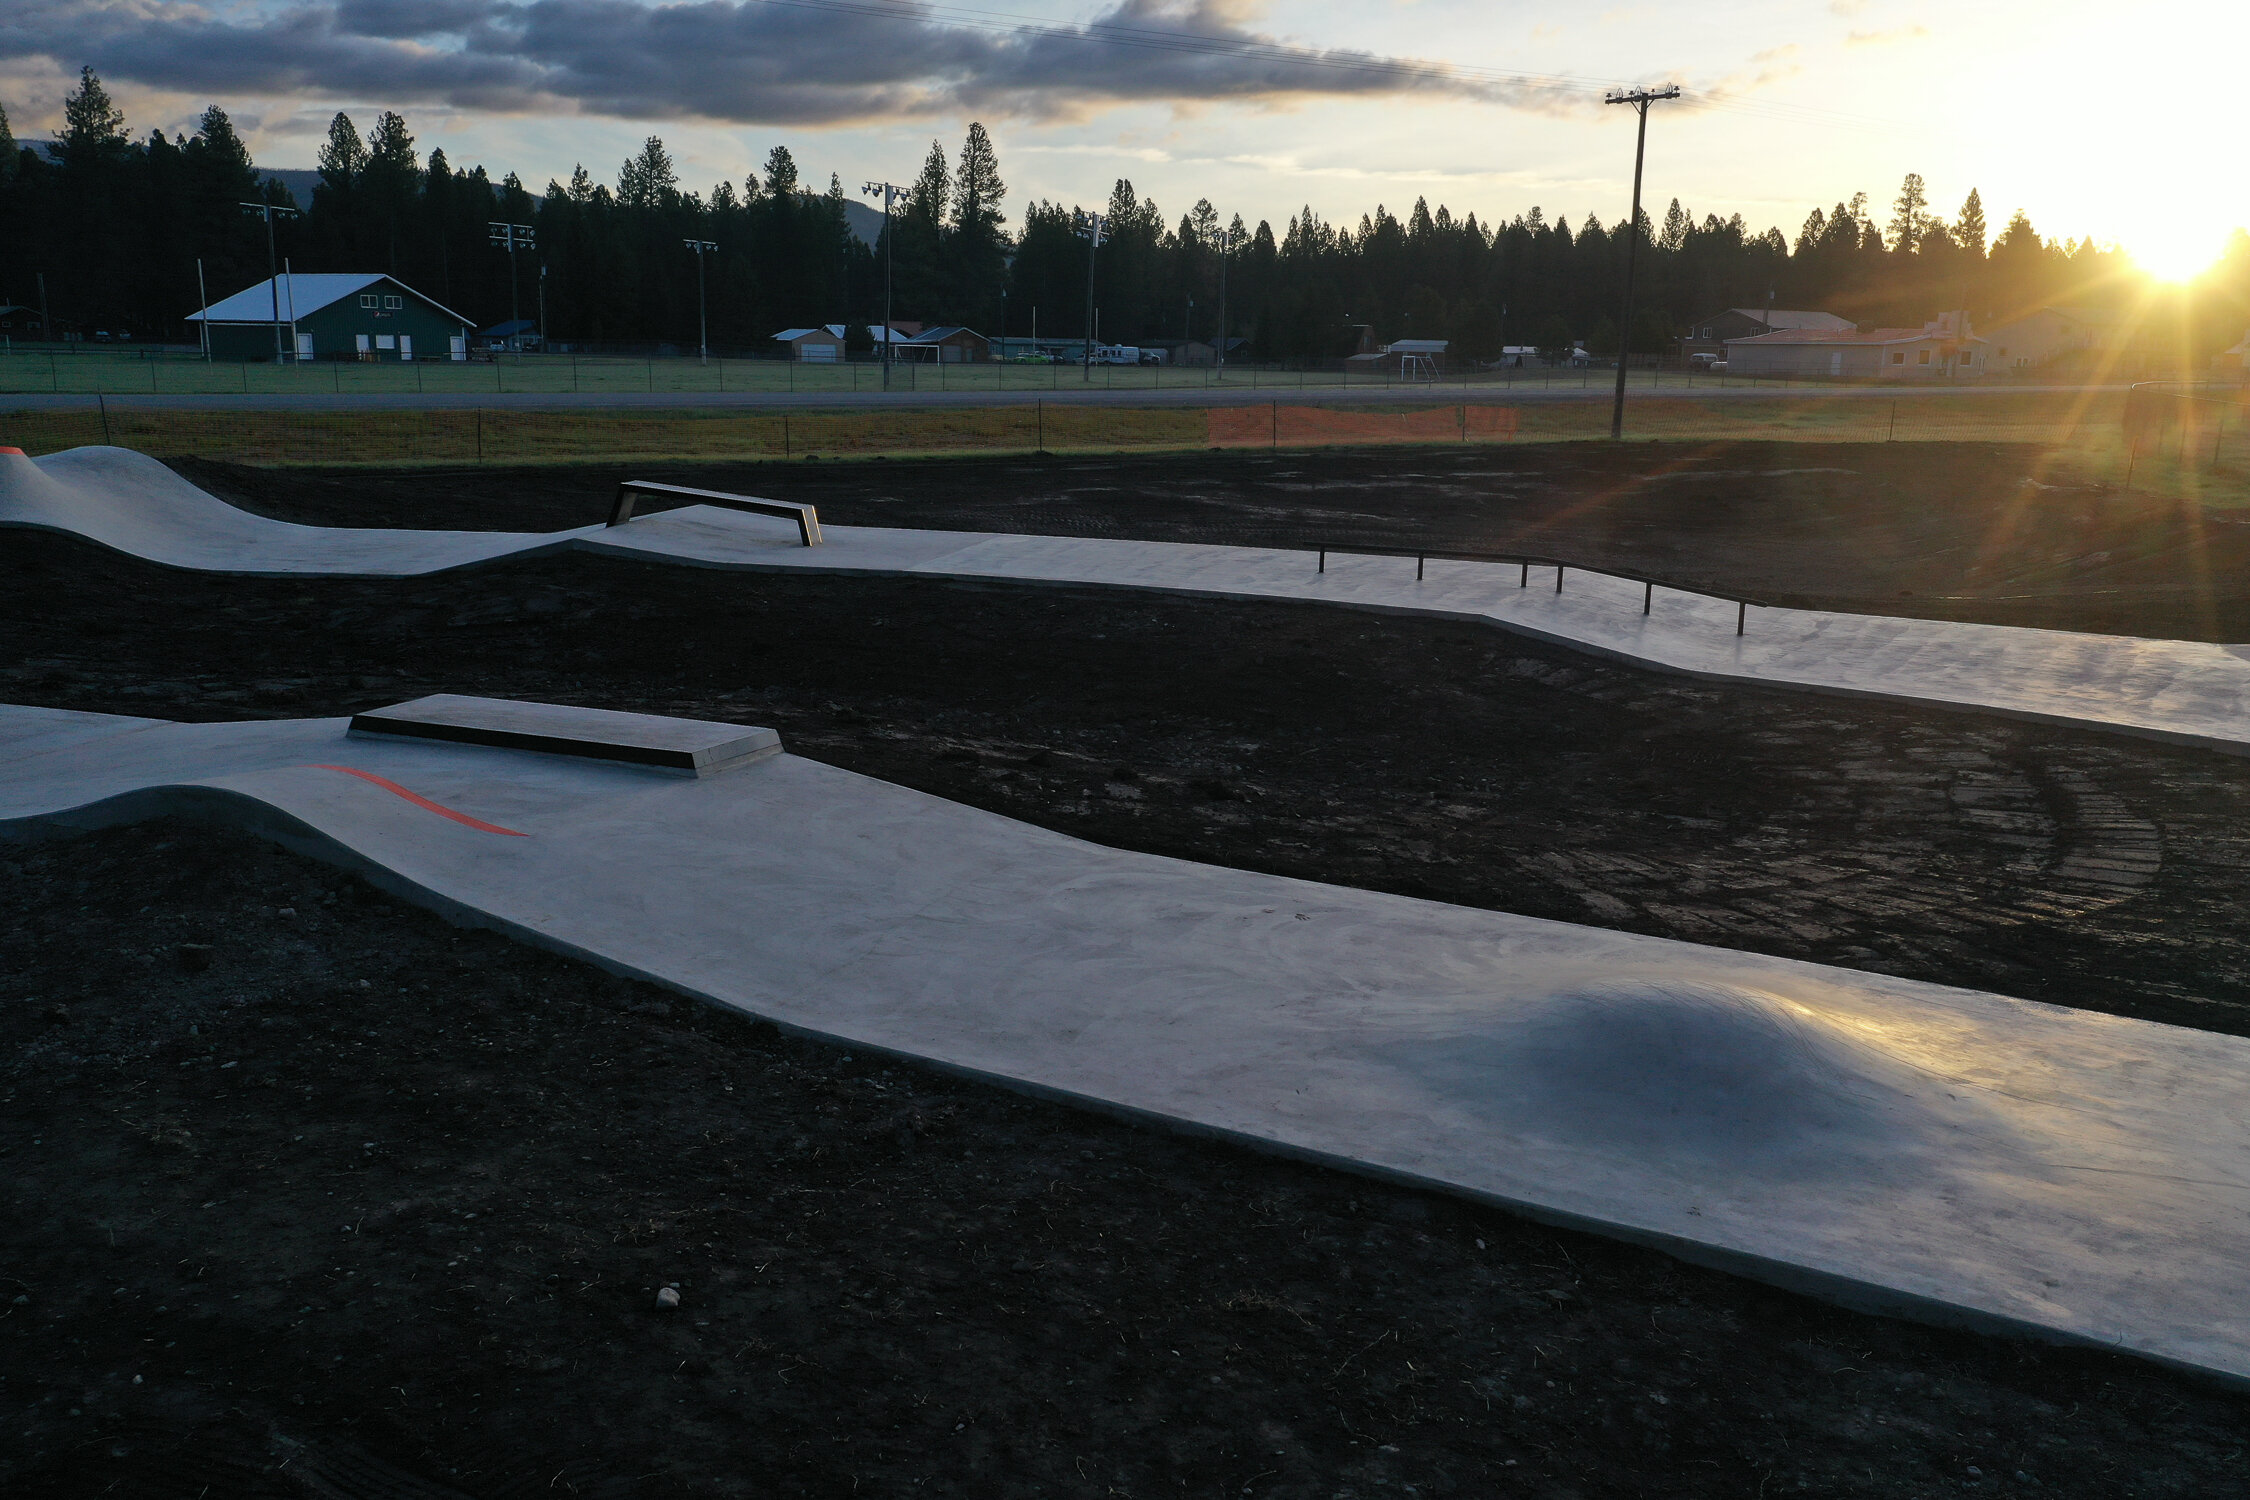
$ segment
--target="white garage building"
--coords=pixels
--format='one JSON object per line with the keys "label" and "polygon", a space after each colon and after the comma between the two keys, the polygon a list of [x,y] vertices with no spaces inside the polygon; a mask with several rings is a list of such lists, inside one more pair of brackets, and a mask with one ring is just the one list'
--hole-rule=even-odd
{"label": "white garage building", "polygon": [[1983,375],[1988,364],[1986,340],[1971,333],[1966,312],[1948,312],[1917,330],[1900,328],[1788,329],[1727,341],[1727,373],[1737,375],[1861,379],[1934,380]]}

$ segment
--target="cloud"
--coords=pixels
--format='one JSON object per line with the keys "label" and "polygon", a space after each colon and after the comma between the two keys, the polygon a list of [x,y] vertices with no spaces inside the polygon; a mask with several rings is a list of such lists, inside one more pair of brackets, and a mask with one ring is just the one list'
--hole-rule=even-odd
{"label": "cloud", "polygon": [[1881,31],[1851,31],[1846,38],[1846,45],[1851,47],[1882,45],[1922,39],[1931,35],[1928,27],[1917,24]]}
{"label": "cloud", "polygon": [[1463,98],[1551,112],[1586,103],[1587,91],[1564,81],[1519,78],[1358,51],[1300,46],[1251,29],[1254,7],[1243,0],[1118,0],[1093,22],[1019,23],[915,0],[699,0],[653,5],[624,0],[323,0],[257,11],[162,0],[14,0],[0,30],[0,62],[42,58],[68,73],[84,62],[109,79],[205,96],[294,98],[472,110],[820,126],[969,111],[1040,118],[1079,117],[1108,104],[1405,95]]}

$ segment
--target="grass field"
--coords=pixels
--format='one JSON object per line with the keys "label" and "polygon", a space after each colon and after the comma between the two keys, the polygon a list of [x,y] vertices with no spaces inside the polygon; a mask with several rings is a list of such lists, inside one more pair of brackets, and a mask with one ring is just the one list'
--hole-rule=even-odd
{"label": "grass field", "polygon": [[[208,363],[190,354],[119,350],[76,353],[0,352],[0,394],[568,394],[859,393],[883,389],[882,369],[876,362],[827,365],[781,360],[580,357],[567,355],[507,355],[496,360],[391,362],[323,361],[300,365]],[[1225,372],[1198,367],[1001,364],[937,365],[901,362],[891,372],[891,389],[901,392],[1242,389],[1283,391],[1401,384],[1382,375],[1231,365]],[[1615,372],[1568,368],[1479,372],[1430,384],[1432,389],[1476,392],[1605,390]],[[1704,389],[1728,385],[1724,375],[1675,370],[1634,372],[1634,389]]]}
{"label": "grass field", "polygon": [[[1404,408],[1295,405],[1279,398],[1268,403],[1214,407],[1077,406],[1053,403],[964,408],[852,408],[779,412],[728,409],[524,410],[209,411],[106,408],[0,411],[0,441],[35,454],[103,442],[154,453],[269,465],[402,467],[439,465],[907,457],[943,454],[1092,453],[1218,448],[1291,450],[1346,445],[1503,445],[1607,440],[1610,404],[1602,399],[1511,404],[1482,400]],[[1743,441],[2028,443],[2044,450],[2036,465],[2040,483],[2124,485],[2228,508],[2250,504],[2250,438],[2235,425],[2164,428],[2127,441],[2119,392],[1993,394],[1968,402],[1947,393],[1911,393],[1884,400],[1773,396],[1712,402],[1658,394],[1638,396],[1629,407],[1628,437],[1634,441],[1688,445]]]}

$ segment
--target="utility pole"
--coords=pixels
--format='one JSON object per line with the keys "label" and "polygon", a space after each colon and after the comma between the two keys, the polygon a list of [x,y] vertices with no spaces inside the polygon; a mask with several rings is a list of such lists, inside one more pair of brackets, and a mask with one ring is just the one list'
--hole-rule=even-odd
{"label": "utility pole", "polygon": [[885,392],[890,388],[893,357],[893,289],[894,237],[892,231],[892,205],[906,195],[906,190],[885,180],[862,183],[863,195],[881,198],[884,218],[884,307],[882,357],[882,381]]}
{"label": "utility pole", "polygon": [[1227,328],[1226,304],[1227,300],[1227,274],[1229,254],[1232,248],[1231,228],[1222,228],[1219,232],[1218,244],[1219,258],[1219,290],[1217,340],[1215,362],[1222,376],[1226,360]]}
{"label": "utility pole", "polygon": [[1089,385],[1095,340],[1094,283],[1096,253],[1103,240],[1106,222],[1102,214],[1079,211],[1075,232],[1088,243],[1088,281],[1086,299],[1086,338],[1082,363],[1082,377]]}
{"label": "utility pole", "polygon": [[203,357],[207,363],[211,362],[211,351],[209,335],[209,307],[203,260],[198,257],[197,264],[199,299],[203,316],[199,324],[201,335]]}
{"label": "utility pole", "polygon": [[695,255],[698,275],[699,319],[699,362],[708,363],[707,321],[707,307],[705,281],[705,256],[718,248],[715,242],[692,238],[682,241]]}
{"label": "utility pole", "polygon": [[269,244],[269,287],[277,364],[284,362],[281,331],[279,269],[274,226],[275,217],[298,217],[298,211],[292,207],[274,205],[263,202],[238,202],[238,207],[264,220]]}
{"label": "utility pole", "polygon": [[1612,93],[1605,98],[1605,104],[1628,104],[1635,108],[1637,116],[1637,139],[1621,329],[1611,434],[1612,441],[1621,440],[1632,326],[1634,283],[1638,244],[1640,239],[1641,194],[1648,109],[1652,102],[1678,99],[1681,92],[1676,85],[1657,90],[1637,89]]}
{"label": "utility pole", "polygon": [[[520,323],[520,289],[517,271],[517,251],[536,248],[534,226],[488,221],[488,238],[491,244],[506,249],[509,255],[511,290],[511,323]],[[521,347],[520,329],[512,336],[520,353]]]}

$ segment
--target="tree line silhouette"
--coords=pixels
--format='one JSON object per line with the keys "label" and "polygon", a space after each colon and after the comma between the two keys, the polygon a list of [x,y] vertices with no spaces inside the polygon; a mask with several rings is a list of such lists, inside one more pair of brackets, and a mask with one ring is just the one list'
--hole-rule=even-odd
{"label": "tree line silhouette", "polygon": [[[52,142],[20,146],[0,108],[0,300],[50,310],[56,330],[189,340],[199,258],[212,301],[267,275],[266,227],[244,202],[299,209],[275,222],[275,249],[296,271],[385,271],[482,325],[521,313],[540,320],[550,340],[613,345],[693,344],[698,302],[691,238],[718,244],[706,270],[713,346],[766,353],[778,329],[839,321],[860,328],[882,316],[887,265],[896,317],[999,334],[1076,338],[1085,332],[1089,262],[1079,206],[1039,199],[1010,232],[997,151],[982,124],[971,125],[957,155],[934,142],[891,217],[888,245],[866,243],[851,231],[844,182],[808,183],[787,147],[773,146],[761,167],[703,192],[683,188],[664,143],[652,136],[607,185],[581,167],[536,195],[515,175],[456,166],[440,148],[423,157],[404,117],[385,111],[364,137],[346,114],[334,116],[306,204],[259,170],[222,107],[208,107],[193,135],[135,137],[92,69],[83,70]],[[1223,290],[1227,332],[1255,359],[1310,362],[1349,353],[1363,324],[1379,338],[1446,337],[1463,357],[1489,358],[1506,346],[1614,351],[1628,225],[1531,211],[1490,223],[1418,200],[1403,219],[1380,206],[1353,226],[1328,224],[1308,205],[1277,231],[1199,201],[1175,222],[1122,178],[1101,205],[1106,237],[1091,265],[1100,336],[1115,343],[1217,338]],[[1727,307],[1819,309],[1865,324],[1913,327],[1956,307],[1983,324],[2048,304],[2129,312],[2157,304],[2195,363],[2241,334],[2250,300],[2250,238],[2238,233],[2226,257],[2190,289],[2160,291],[2116,248],[2042,238],[2020,211],[1993,235],[1975,190],[1949,221],[1932,212],[1921,177],[1908,174],[1886,218],[1861,194],[1809,213],[1794,237],[1670,205],[1660,220],[1643,215],[1639,309],[1628,337],[1635,353],[1662,353],[1691,321]],[[536,248],[511,260],[489,241],[492,222],[535,226]]]}

